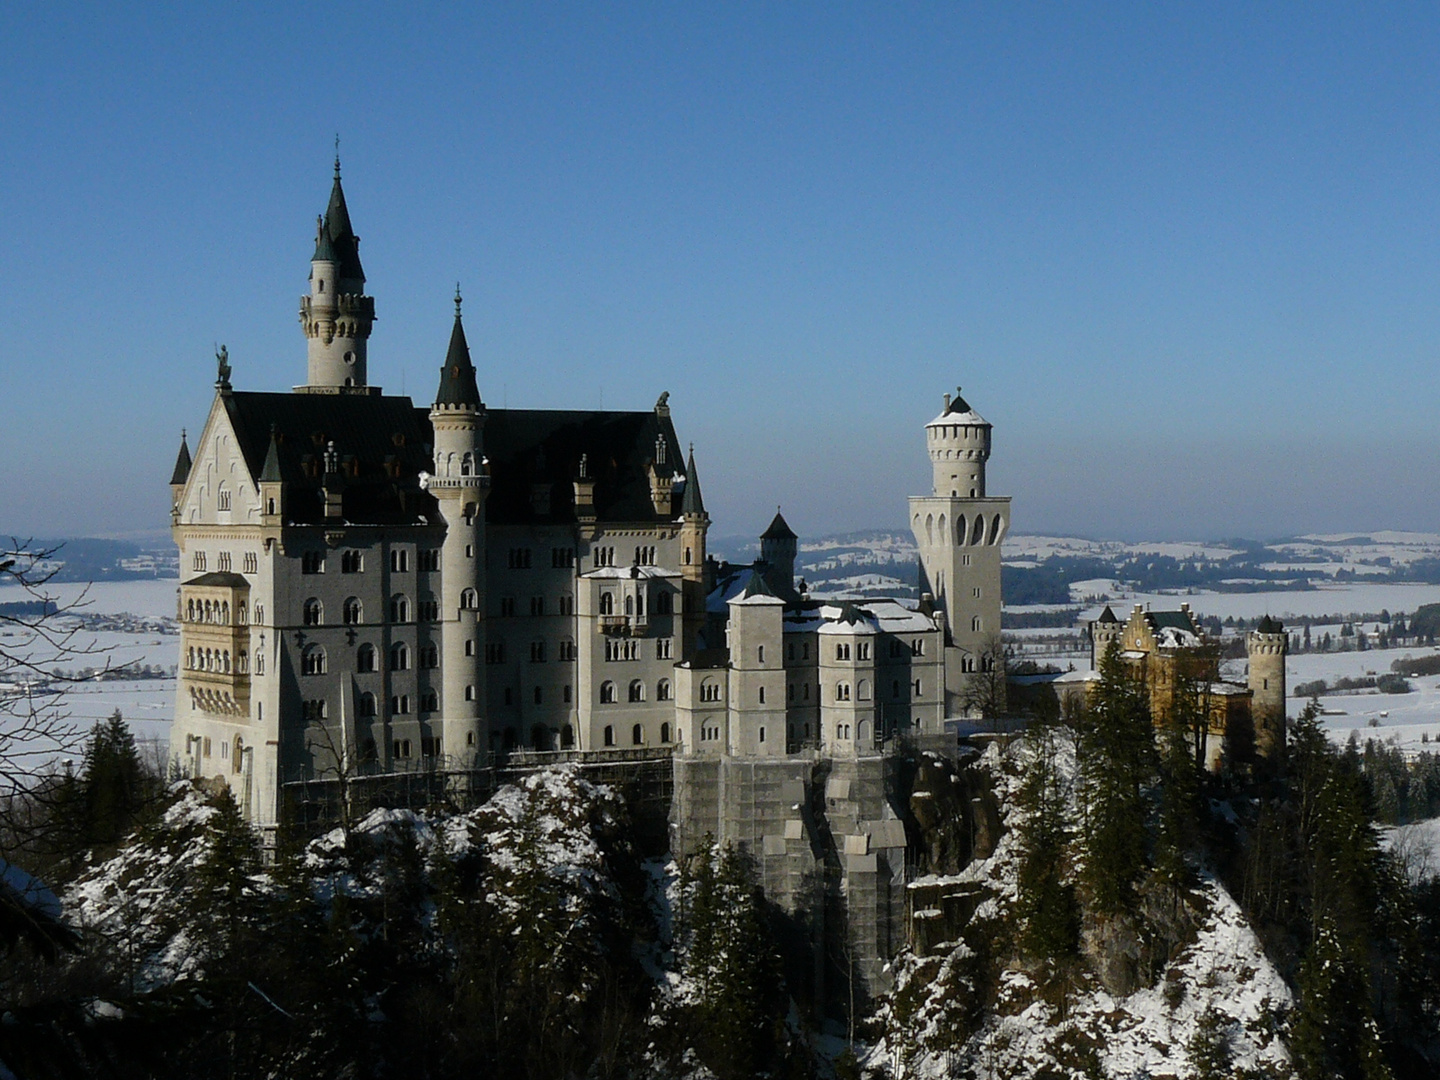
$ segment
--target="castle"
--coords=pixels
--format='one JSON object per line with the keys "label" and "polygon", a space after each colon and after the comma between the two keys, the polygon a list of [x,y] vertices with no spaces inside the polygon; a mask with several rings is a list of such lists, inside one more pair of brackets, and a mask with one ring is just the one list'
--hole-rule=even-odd
{"label": "castle", "polygon": [[1285,660],[1288,653],[1288,636],[1280,622],[1267,615],[1245,637],[1249,676],[1244,684],[1221,679],[1219,646],[1205,635],[1188,604],[1182,603],[1176,611],[1154,611],[1137,605],[1123,624],[1108,606],[1087,628],[1091,644],[1091,671],[1063,676],[1055,683],[1060,695],[1095,685],[1104,652],[1115,648],[1119,659],[1145,689],[1152,717],[1159,723],[1176,709],[1178,696],[1187,693],[1193,696],[1193,707],[1206,719],[1197,744],[1208,768],[1218,770],[1226,751],[1241,761],[1254,758],[1273,763],[1283,758],[1286,737]]}
{"label": "castle", "polygon": [[[964,712],[966,681],[992,663],[1001,618],[1000,555],[1010,504],[985,490],[992,427],[957,395],[925,429],[934,489],[908,506],[921,561],[922,602],[813,600],[794,578],[797,538],[779,514],[761,539],[761,559],[744,568],[718,563],[706,550],[709,525],[693,450],[683,451],[665,394],[647,411],[498,410],[485,405],[463,326],[460,294],[433,401],[427,409],[370,383],[367,350],[375,315],[336,162],[328,208],[320,220],[299,319],[308,347],[307,381],[285,393],[236,390],[222,349],[212,407],[192,453],[184,436],[171,480],[173,534],[182,558],[180,671],[171,754],[190,775],[227,782],[252,822],[271,827],[282,818],[285,785],[316,778],[468,769],[521,749],[599,756],[664,751],[697,778],[740,764],[789,763],[785,785],[816,783],[814,768],[855,776],[846,850],[873,874],[902,872],[904,836],[882,790],[861,777],[899,734],[940,735],[944,720]],[[678,832],[693,836],[703,827],[777,856],[812,825],[726,818],[732,800],[692,796],[677,786]],[[876,867],[875,844],[891,848],[895,867]]]}

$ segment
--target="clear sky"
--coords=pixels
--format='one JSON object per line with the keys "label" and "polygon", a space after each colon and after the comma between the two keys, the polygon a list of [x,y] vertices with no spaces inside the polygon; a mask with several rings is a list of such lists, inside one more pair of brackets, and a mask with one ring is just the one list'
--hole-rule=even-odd
{"label": "clear sky", "polygon": [[5,5],[0,36],[0,530],[119,535],[167,528],[167,482],[181,427],[200,428],[212,397],[214,343],[227,343],[239,388],[281,389],[304,380],[305,350],[296,315],[338,131],[348,199],[379,317],[370,346],[370,380],[429,401],[444,353],[457,278],[483,394],[492,406],[648,408],[667,389],[682,440],[694,440],[717,533],[759,533],[778,503],[801,534],[904,522],[903,497],[928,486],[922,427],[956,383],[995,427],[990,491],[1013,496],[1015,529],[1129,537],[1207,537],[1408,528],[1440,531],[1440,272],[1440,6],[1310,4],[641,4]]}

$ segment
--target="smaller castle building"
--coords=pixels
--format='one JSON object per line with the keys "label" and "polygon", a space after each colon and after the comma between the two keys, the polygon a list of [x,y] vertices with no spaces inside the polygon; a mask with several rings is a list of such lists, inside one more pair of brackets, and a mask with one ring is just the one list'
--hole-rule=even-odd
{"label": "smaller castle building", "polygon": [[1091,649],[1091,671],[1057,681],[1062,696],[1088,693],[1099,677],[1100,660],[1111,648],[1147,691],[1151,714],[1157,725],[1187,707],[1206,718],[1204,733],[1197,741],[1209,769],[1218,770],[1226,753],[1243,761],[1253,757],[1276,764],[1283,756],[1285,741],[1285,661],[1289,640],[1282,624],[1268,615],[1247,635],[1248,679],[1244,684],[1222,678],[1220,645],[1204,633],[1187,602],[1176,610],[1156,611],[1137,605],[1123,624],[1109,606],[1088,627]]}

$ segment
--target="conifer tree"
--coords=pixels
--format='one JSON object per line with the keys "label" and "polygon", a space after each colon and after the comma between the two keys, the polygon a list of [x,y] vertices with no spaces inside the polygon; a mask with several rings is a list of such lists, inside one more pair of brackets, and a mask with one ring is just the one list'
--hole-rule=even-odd
{"label": "conifer tree", "polygon": [[1052,976],[1060,974],[1078,951],[1079,911],[1074,885],[1067,878],[1068,849],[1071,839],[1071,824],[1068,817],[1066,791],[1058,764],[1058,733],[1052,725],[1041,724],[1032,729],[1031,755],[1020,791],[1019,806],[1023,815],[1016,831],[1019,851],[1016,912],[1020,920],[1019,943],[1022,952],[1047,966]]}
{"label": "conifer tree", "polygon": [[1142,788],[1153,774],[1154,736],[1147,694],[1139,678],[1129,671],[1113,643],[1100,659],[1100,677],[1093,697],[1082,714],[1078,747],[1082,778],[1082,823],[1085,842],[1082,882],[1095,910],[1104,915],[1117,915],[1131,908],[1137,885],[1146,869],[1147,807]]}

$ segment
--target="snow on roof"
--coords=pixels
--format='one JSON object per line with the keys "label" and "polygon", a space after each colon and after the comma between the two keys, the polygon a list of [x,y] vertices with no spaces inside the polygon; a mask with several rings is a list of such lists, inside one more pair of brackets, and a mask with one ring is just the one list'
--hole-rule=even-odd
{"label": "snow on roof", "polygon": [[1161,648],[1181,648],[1196,647],[1202,644],[1202,638],[1193,631],[1172,626],[1167,626],[1159,629],[1155,635],[1157,646]]}
{"label": "snow on roof", "polygon": [[628,567],[606,566],[579,575],[585,579],[659,579],[678,578],[682,576],[680,571],[654,566],[632,566]]}

